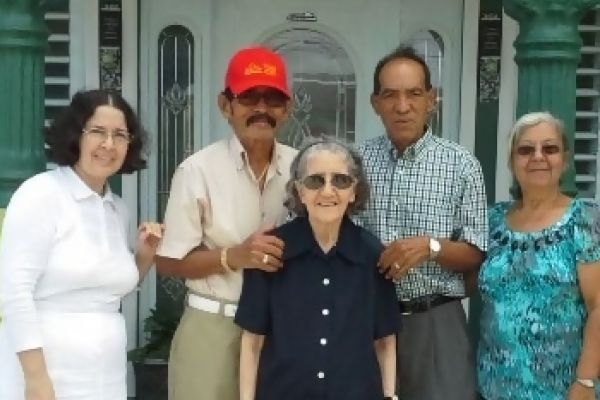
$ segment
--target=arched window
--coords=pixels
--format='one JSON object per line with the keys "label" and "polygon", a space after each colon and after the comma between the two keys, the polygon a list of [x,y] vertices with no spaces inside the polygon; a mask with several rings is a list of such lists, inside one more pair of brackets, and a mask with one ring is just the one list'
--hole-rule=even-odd
{"label": "arched window", "polygon": [[297,148],[305,138],[329,135],[354,142],[355,135],[356,78],[354,68],[348,54],[336,40],[319,31],[303,28],[291,28],[279,32],[266,40],[263,44],[277,52],[286,59],[292,84],[295,104],[291,117],[282,131],[280,138],[281,142]]}
{"label": "arched window", "polygon": [[444,45],[443,40],[439,34],[432,30],[423,30],[418,32],[410,39],[408,44],[414,48],[425,60],[430,69],[432,84],[437,91],[437,105],[435,111],[432,113],[430,121],[432,132],[439,136],[442,134],[442,117],[443,107],[444,83],[442,77],[442,72],[444,56]]}

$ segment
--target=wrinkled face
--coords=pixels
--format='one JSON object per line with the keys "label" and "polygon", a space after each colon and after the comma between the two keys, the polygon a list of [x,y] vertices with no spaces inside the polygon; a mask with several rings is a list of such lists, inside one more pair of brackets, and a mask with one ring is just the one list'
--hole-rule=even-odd
{"label": "wrinkled face", "polygon": [[321,223],[328,223],[341,221],[350,205],[355,199],[355,190],[356,182],[354,178],[350,176],[346,155],[341,153],[326,151],[320,151],[308,156],[305,174],[298,181],[297,188],[301,201],[305,206],[310,220]]}
{"label": "wrinkled face", "polygon": [[417,141],[422,135],[429,116],[435,105],[436,94],[434,89],[426,87],[425,74],[421,65],[415,61],[404,59],[391,61],[383,67],[379,76],[381,88],[379,93],[370,99],[374,110],[381,119],[392,142],[407,147]]}
{"label": "wrinkled face", "polygon": [[514,144],[511,156],[511,169],[523,191],[540,189],[559,188],[560,184],[560,179],[567,167],[567,161],[565,149],[560,135],[551,124],[543,122],[524,131]]}
{"label": "wrinkled face", "polygon": [[227,99],[222,93],[219,97],[219,106],[223,115],[228,121],[234,130],[241,138],[250,139],[266,139],[273,140],[281,125],[286,121],[291,109],[291,101],[285,94],[278,90],[267,87],[255,87],[239,94],[232,99]]}
{"label": "wrinkled face", "polygon": [[105,105],[97,108],[95,112],[87,122],[80,140],[80,158],[75,167],[79,172],[84,174],[83,178],[103,183],[108,178],[120,170],[127,154],[130,139],[125,117],[122,111],[109,105]]}

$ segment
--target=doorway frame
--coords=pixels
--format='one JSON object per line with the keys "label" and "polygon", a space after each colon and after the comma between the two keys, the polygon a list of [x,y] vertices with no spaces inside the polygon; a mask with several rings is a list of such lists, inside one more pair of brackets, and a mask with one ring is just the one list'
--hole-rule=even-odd
{"label": "doorway frame", "polygon": [[[472,78],[477,75],[479,14],[480,0],[463,0],[463,16],[460,70],[461,81],[454,90],[458,91],[460,100],[458,111],[458,132],[453,132],[447,137],[470,150],[474,149],[476,136],[474,111],[477,103],[477,80]],[[196,43],[196,81],[199,88],[211,86],[211,66],[210,57],[205,56],[212,51],[211,35],[212,25],[209,16],[201,21],[191,21],[189,17],[177,20],[166,14],[161,19],[165,25],[184,22],[194,35]],[[137,17],[135,43],[128,43],[128,51],[123,55],[137,55],[136,63],[130,62],[130,68],[153,64],[149,52],[141,49],[141,38],[149,36],[149,26],[138,21],[149,21],[149,7],[138,7],[139,2],[131,2],[123,7],[124,20],[130,21],[133,12]],[[214,112],[213,98],[205,98],[207,92],[199,90],[195,99],[195,115],[199,122],[195,142],[203,146],[210,144],[215,137],[211,137],[211,116]],[[156,302],[156,273],[153,269],[140,288],[138,295],[138,343],[143,344],[144,340],[143,333],[140,328]],[[145,194],[141,192],[141,188],[151,184],[149,175],[146,171],[138,175],[135,183],[123,180],[123,197],[131,210],[137,210],[138,221],[149,216],[142,215],[140,206],[143,201],[151,202],[152,198],[141,199]],[[136,83],[129,89],[137,94],[136,102],[139,106],[139,114],[142,119],[143,125],[152,131],[152,122],[147,120],[152,114],[150,108],[154,104],[147,98],[142,98],[139,85],[148,85],[155,68],[150,67],[148,71],[137,70],[139,80],[131,79]],[[349,56],[355,65],[357,76],[361,76],[360,64],[355,62],[358,58],[351,46],[346,46],[344,38],[326,26],[316,23],[311,23],[311,27],[329,35],[343,45]],[[278,25],[263,32],[253,43],[259,43],[277,32],[283,25]],[[369,110],[357,110],[356,119],[368,118]],[[301,23],[287,23],[284,27],[307,26]],[[203,0],[211,12],[210,0]],[[368,95],[364,88],[357,95]],[[124,61],[124,90],[125,88],[125,59]],[[132,31],[124,23],[124,30]],[[125,38],[132,33],[123,32]],[[432,30],[437,26],[430,26]]]}

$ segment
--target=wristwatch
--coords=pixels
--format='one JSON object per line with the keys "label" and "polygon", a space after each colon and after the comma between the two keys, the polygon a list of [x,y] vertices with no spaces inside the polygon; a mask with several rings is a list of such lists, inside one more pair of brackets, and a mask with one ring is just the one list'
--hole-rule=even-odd
{"label": "wristwatch", "polygon": [[594,387],[595,389],[595,384],[594,380],[590,379],[585,379],[577,378],[576,381],[580,384],[587,388],[593,389]]}
{"label": "wristwatch", "polygon": [[434,238],[430,238],[429,240],[430,258],[430,259],[434,259],[439,253],[441,249],[441,245],[439,241],[438,240]]}
{"label": "wristwatch", "polygon": [[399,400],[398,396],[396,395],[392,395],[394,396],[388,396],[383,398],[383,400]]}

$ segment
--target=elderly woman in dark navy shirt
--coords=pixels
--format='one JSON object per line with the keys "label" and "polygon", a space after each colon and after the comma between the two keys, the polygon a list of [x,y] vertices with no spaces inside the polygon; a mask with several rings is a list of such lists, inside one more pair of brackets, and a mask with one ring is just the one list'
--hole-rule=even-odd
{"label": "elderly woman in dark navy shirt", "polygon": [[285,243],[282,259],[283,267],[274,273],[253,269],[244,270],[244,282],[235,321],[243,330],[241,346],[240,379],[240,400],[368,400],[395,399],[396,355],[396,337],[400,324],[394,285],[379,274],[376,266],[383,247],[377,238],[351,221],[350,216],[364,207],[370,193],[360,158],[349,146],[331,139],[322,139],[308,145],[300,151],[291,166],[291,180],[288,185],[290,210],[299,216],[272,232]]}

